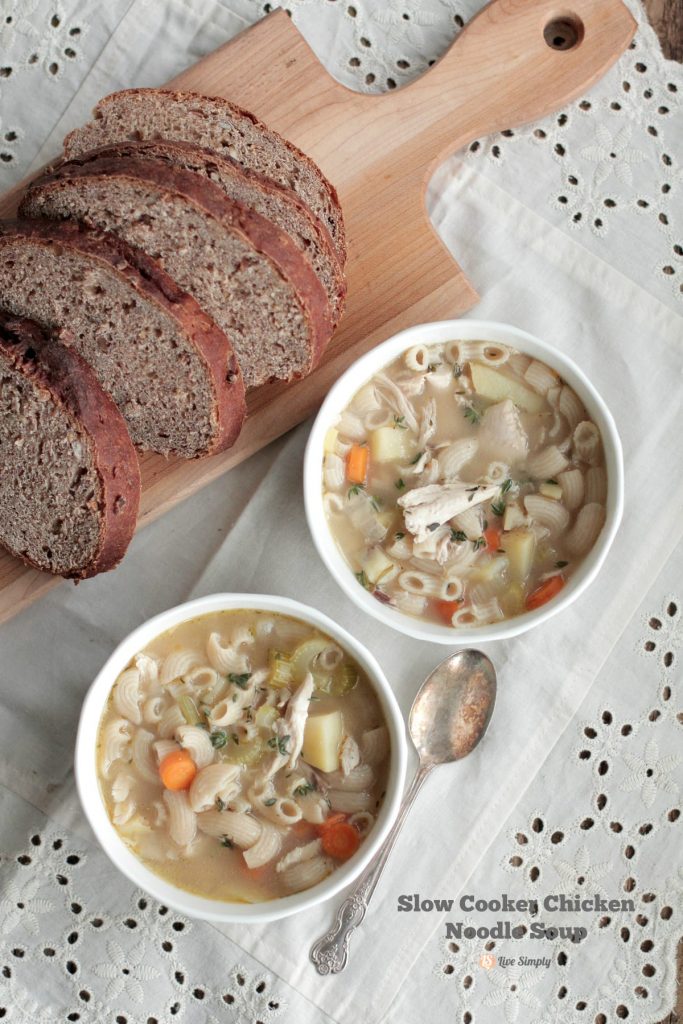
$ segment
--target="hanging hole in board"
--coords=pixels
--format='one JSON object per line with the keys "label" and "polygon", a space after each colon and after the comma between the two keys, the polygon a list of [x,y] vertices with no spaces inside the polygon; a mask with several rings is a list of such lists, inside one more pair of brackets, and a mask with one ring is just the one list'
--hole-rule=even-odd
{"label": "hanging hole in board", "polygon": [[581,43],[584,33],[583,24],[577,15],[570,14],[554,17],[544,28],[544,39],[550,48],[561,51],[571,50]]}

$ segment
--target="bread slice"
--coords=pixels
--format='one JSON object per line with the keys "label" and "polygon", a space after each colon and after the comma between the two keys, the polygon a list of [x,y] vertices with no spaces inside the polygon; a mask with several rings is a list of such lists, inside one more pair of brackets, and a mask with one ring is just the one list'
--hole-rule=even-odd
{"label": "bread slice", "polygon": [[[100,159],[128,158],[136,160],[158,161],[170,166],[185,169],[213,182],[221,188],[229,198],[260,214],[288,234],[310,263],[326,291],[331,308],[334,326],[340,320],[346,293],[343,263],[335,249],[328,231],[293,191],[256,172],[246,169],[229,157],[221,156],[210,150],[189,143],[158,140],[157,141],[117,143],[82,155],[62,166],[67,176],[69,167],[88,164]],[[62,167],[54,167],[53,171],[61,171]]]}
{"label": "bread slice", "polygon": [[327,295],[315,272],[288,235],[265,218],[229,198],[218,185],[187,170],[154,161],[100,158],[80,164],[64,164],[58,171],[30,187],[19,209],[23,217],[73,218],[114,234],[153,257],[184,290],[190,293],[228,335],[236,349],[246,386],[256,386],[272,378],[287,380],[307,374],[318,361],[333,331]]}
{"label": "bread slice", "polygon": [[71,346],[90,364],[104,389],[110,394],[124,416],[133,442],[141,448],[190,458],[208,455],[230,446],[238,435],[245,413],[244,387],[236,358],[225,335],[152,259],[115,238],[71,223],[23,221],[0,224],[0,305],[16,315],[29,317],[50,328],[68,328]]}
{"label": "bread slice", "polygon": [[140,494],[140,475],[137,457],[121,415],[88,366],[74,350],[47,336],[36,323],[0,311],[0,543],[35,568],[79,580],[114,568],[124,554],[134,532]]}
{"label": "bread slice", "polygon": [[229,156],[245,167],[258,172],[295,191],[329,231],[341,260],[345,259],[345,243],[342,213],[335,189],[312,160],[249,112],[219,97],[208,97],[196,93],[147,88],[123,90],[105,97],[95,107],[93,121],[67,135],[64,144],[65,156],[70,159],[90,150],[117,142],[165,139],[183,141],[211,149],[220,154]]}

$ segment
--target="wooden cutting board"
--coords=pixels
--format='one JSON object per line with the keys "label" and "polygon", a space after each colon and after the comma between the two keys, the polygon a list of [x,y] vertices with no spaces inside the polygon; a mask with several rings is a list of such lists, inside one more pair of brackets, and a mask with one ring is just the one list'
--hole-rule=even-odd
{"label": "wooden cutting board", "polygon": [[[478,295],[432,229],[424,205],[425,187],[432,171],[445,156],[479,136],[538,119],[566,104],[598,80],[630,43],[636,24],[620,0],[494,0],[466,27],[442,59],[416,82],[378,97],[355,93],[331,79],[283,10],[275,12],[174,79],[172,86],[225,97],[252,111],[310,155],[337,188],[344,213],[349,247],[347,309],[322,365],[309,378],[293,385],[266,385],[249,395],[249,419],[233,450],[205,461],[191,463],[149,455],[142,456],[143,493],[139,526],[143,526],[308,417],[321,402],[333,381],[363,352],[409,324],[458,316],[475,304]],[[52,577],[28,568],[7,554],[0,554],[0,622],[12,616],[57,582]],[[13,216],[20,190],[16,189],[0,203],[0,216]]]}

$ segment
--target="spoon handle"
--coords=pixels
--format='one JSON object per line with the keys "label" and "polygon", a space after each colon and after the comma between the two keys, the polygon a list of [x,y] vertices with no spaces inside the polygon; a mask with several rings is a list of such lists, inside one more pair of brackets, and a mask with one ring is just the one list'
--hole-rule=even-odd
{"label": "spoon handle", "polygon": [[341,972],[347,965],[349,940],[351,934],[363,921],[371,898],[406,817],[432,766],[421,765],[403,801],[395,822],[375,858],[361,875],[354,888],[338,908],[333,925],[311,948],[310,958],[318,973],[322,975]]}

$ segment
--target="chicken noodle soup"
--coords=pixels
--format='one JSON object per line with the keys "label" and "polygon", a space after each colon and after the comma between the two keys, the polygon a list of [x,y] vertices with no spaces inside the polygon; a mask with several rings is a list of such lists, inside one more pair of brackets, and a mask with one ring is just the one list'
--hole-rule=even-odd
{"label": "chicken noodle soup", "polygon": [[383,796],[389,759],[389,736],[374,690],[360,667],[337,643],[304,622],[276,614],[247,610],[212,613],[187,621],[158,637],[134,658],[115,683],[100,723],[97,754],[101,790],[111,821],[132,851],[152,870],[172,884],[211,899],[254,903],[277,898],[314,886],[355,853],[374,823]]}
{"label": "chicken noodle soup", "polygon": [[323,500],[328,523],[337,544],[359,583],[378,599],[408,614],[457,628],[490,624],[538,608],[557,595],[595,542],[604,524],[607,481],[600,433],[575,393],[552,368],[507,346],[489,341],[455,341],[411,348],[363,386],[326,434],[323,470]]}

